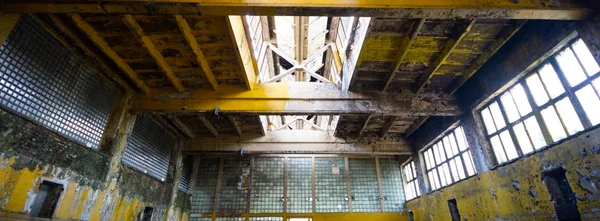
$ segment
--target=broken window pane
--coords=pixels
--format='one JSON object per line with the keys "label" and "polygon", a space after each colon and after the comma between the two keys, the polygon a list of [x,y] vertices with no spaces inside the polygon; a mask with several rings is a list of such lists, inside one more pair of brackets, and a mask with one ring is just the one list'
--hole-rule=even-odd
{"label": "broken window pane", "polygon": [[549,99],[547,94],[542,84],[540,79],[537,74],[533,74],[532,76],[528,77],[526,81],[531,93],[534,100],[537,105],[540,106],[546,103]]}
{"label": "broken window pane", "polygon": [[546,64],[545,66],[540,69],[539,74],[544,84],[548,90],[549,94],[551,98],[555,98],[559,96],[565,92],[561,82],[560,81],[554,69],[551,64]]}
{"label": "broken window pane", "polygon": [[583,70],[574,54],[569,47],[562,52],[557,55],[556,58],[560,67],[564,74],[564,76],[572,87],[573,87],[584,81],[587,78],[583,71]]}
{"label": "broken window pane", "polygon": [[572,46],[576,54],[580,61],[583,65],[589,76],[593,76],[595,74],[600,71],[600,67],[583,41],[583,40],[579,39],[579,40],[575,42]]}
{"label": "broken window pane", "polygon": [[466,151],[468,152],[463,153],[463,159],[466,161],[464,161],[467,171],[468,175],[470,176],[474,175],[476,170],[475,169],[472,157],[470,153],[470,152]]}
{"label": "broken window pane", "polygon": [[500,134],[500,137],[506,153],[507,155],[508,160],[510,160],[514,159],[518,157],[518,154],[515,147],[512,139],[508,130],[506,130]]}
{"label": "broken window pane", "polygon": [[[600,100],[591,85],[587,85],[575,93],[581,104],[591,124],[594,125],[600,123]],[[600,78],[593,83],[600,82]]]}
{"label": "broken window pane", "polygon": [[523,124],[524,123],[517,123],[513,128],[521,149],[522,153],[525,154],[529,153],[533,151],[533,148],[528,135]]}
{"label": "broken window pane", "polygon": [[455,131],[456,138],[458,143],[458,145],[461,151],[464,151],[468,146],[466,142],[466,138],[463,131],[462,126],[460,127],[458,127]]}
{"label": "broken window pane", "polygon": [[536,116],[532,116],[524,121],[525,123],[526,128],[530,136],[534,148],[537,149],[546,146],[546,142],[540,128],[539,124],[538,124]]}
{"label": "broken window pane", "polygon": [[495,123],[497,129],[500,130],[500,129],[505,127],[506,126],[504,118],[497,102],[495,102],[491,104],[489,108]]}
{"label": "broken window pane", "polygon": [[513,99],[512,95],[508,92],[503,95],[502,95],[500,99],[504,108],[506,114],[509,122],[511,123],[519,119],[520,117],[519,113]]}
{"label": "broken window pane", "polygon": [[554,108],[554,106],[549,106],[549,107],[541,111],[541,114],[548,130],[549,131],[552,138],[555,142],[559,140],[563,139],[567,136],[564,130],[556,112]]}
{"label": "broken window pane", "polygon": [[491,137],[490,141],[496,157],[498,163],[502,163],[506,161],[507,161],[506,156],[504,152],[503,147],[498,135]]}
{"label": "broken window pane", "polygon": [[524,116],[532,111],[529,101],[521,84],[518,84],[514,86],[513,87],[510,91],[517,107],[521,116]]}
{"label": "broken window pane", "polygon": [[557,110],[568,131],[569,135],[572,135],[584,129],[578,116],[574,109],[572,104],[569,98],[568,97],[558,101],[555,105]]}
{"label": "broken window pane", "polygon": [[481,111],[481,113],[482,117],[488,133],[488,135],[493,133],[496,132],[496,128],[493,121],[489,108],[486,108]]}

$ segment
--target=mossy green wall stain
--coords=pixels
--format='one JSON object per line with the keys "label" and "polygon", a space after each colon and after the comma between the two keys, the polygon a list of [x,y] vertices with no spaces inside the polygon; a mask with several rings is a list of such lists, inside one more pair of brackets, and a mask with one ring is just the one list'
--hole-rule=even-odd
{"label": "mossy green wall stain", "polygon": [[181,208],[181,212],[185,213],[189,213],[189,211],[191,207],[191,194],[186,193],[178,189],[177,192],[174,204],[175,207],[180,208]]}
{"label": "mossy green wall stain", "polygon": [[118,185],[121,193],[125,196],[142,199],[140,200],[144,201],[153,202],[157,205],[168,205],[171,197],[171,190],[172,184],[164,183],[153,178],[147,175],[141,173],[137,171],[126,166],[122,166],[119,176],[119,181]]}

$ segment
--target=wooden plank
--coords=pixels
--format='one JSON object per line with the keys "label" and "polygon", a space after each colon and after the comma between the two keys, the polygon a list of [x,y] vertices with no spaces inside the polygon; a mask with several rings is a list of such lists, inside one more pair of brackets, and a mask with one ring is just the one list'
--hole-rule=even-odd
{"label": "wooden plank", "polygon": [[228,114],[228,119],[232,124],[235,128],[237,133],[241,138],[242,135],[242,130],[238,122],[237,121],[236,117],[229,115]]}
{"label": "wooden plank", "polygon": [[202,116],[199,116],[200,120],[202,121],[204,125],[210,132],[212,134],[216,137],[219,137],[219,134],[215,127],[212,124],[206,117]]}
{"label": "wooden plank", "polygon": [[140,41],[148,51],[155,60],[158,65],[166,76],[171,84],[180,92],[184,91],[185,89],[181,83],[181,82],[175,75],[171,67],[167,62],[160,51],[156,48],[150,37],[146,36],[143,30],[139,25],[134,19],[133,16],[128,14],[123,17],[123,22],[128,26],[130,30]]}
{"label": "wooden plank", "polygon": [[253,63],[252,52],[252,48],[250,47],[250,43],[247,38],[243,22],[241,16],[228,16],[227,19],[229,30],[230,38],[233,44],[234,48],[236,52],[236,57],[241,69],[244,70],[245,75],[241,77],[245,83],[247,89],[251,90],[255,82],[254,81],[256,76],[255,67]]}
{"label": "wooden plank", "polygon": [[361,125],[361,129],[359,131],[357,138],[360,138],[367,126],[373,115],[369,115],[362,126]]}
{"label": "wooden plank", "polygon": [[137,87],[141,89],[144,93],[148,94],[150,92],[150,88],[143,81],[139,79],[138,74],[112,49],[110,47],[98,34],[93,28],[93,27],[83,20],[80,15],[74,14],[70,16],[74,22],[82,32],[86,34],[89,39],[107,56],[132,80]]}
{"label": "wooden plank", "polygon": [[175,19],[179,28],[179,29],[185,38],[188,44],[196,56],[197,61],[200,65],[203,71],[205,78],[215,91],[219,86],[207,60],[206,60],[205,56],[200,47],[195,37],[191,34],[191,29],[187,21],[183,16],[179,15],[174,15]]}
{"label": "wooden plank", "polygon": [[400,117],[398,116],[396,117],[392,117],[383,127],[381,132],[381,136],[382,136],[386,135],[393,125],[395,121],[397,121]]}
{"label": "wooden plank", "polygon": [[395,66],[382,91],[386,91],[389,86],[395,77],[396,72],[400,69],[401,65],[404,61],[408,52],[414,43],[416,38],[417,38],[418,34],[424,25],[424,24],[426,20],[427,19],[423,18],[419,20],[419,22],[415,27],[410,37],[403,40],[402,48],[399,50],[400,54]]}

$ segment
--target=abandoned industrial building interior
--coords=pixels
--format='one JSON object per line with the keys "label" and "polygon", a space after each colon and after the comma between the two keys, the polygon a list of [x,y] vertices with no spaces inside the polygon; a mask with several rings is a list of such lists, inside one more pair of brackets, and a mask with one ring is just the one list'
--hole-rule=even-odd
{"label": "abandoned industrial building interior", "polygon": [[88,1],[66,0],[0,0],[0,220],[205,221],[293,221],[552,220],[600,220],[600,3],[594,0],[470,0],[452,1],[366,0],[362,1],[310,0],[267,1],[263,0],[100,0]]}

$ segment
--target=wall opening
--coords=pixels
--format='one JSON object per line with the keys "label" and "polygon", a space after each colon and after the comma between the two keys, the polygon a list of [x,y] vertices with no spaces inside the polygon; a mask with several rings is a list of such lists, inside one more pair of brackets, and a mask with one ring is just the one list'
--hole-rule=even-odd
{"label": "wall opening", "polygon": [[576,203],[576,195],[572,190],[568,181],[566,177],[564,168],[560,168],[549,171],[543,173],[543,182],[546,186],[549,193],[551,197],[550,200],[555,207],[558,219],[562,221],[573,220],[580,220],[580,215]]}
{"label": "wall opening", "polygon": [[461,217],[459,212],[456,199],[450,199],[449,201],[448,199],[448,204],[452,221],[460,221],[460,217]]}
{"label": "wall opening", "polygon": [[152,220],[153,208],[151,207],[145,207],[142,214],[141,213],[141,217],[140,220],[143,221],[150,221]]}
{"label": "wall opening", "polygon": [[412,211],[409,211],[408,214],[409,221],[414,221],[414,215]]}
{"label": "wall opening", "polygon": [[60,184],[48,181],[43,181],[39,187],[39,192],[31,208],[30,215],[34,217],[52,218],[55,209],[57,205],[60,198],[61,194],[64,190],[62,185]]}

